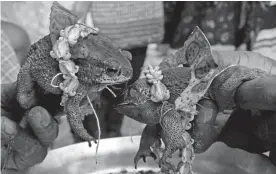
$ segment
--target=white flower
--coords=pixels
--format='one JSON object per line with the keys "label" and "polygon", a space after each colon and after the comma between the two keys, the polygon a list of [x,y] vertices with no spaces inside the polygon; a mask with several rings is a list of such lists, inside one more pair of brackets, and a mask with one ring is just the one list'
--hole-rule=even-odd
{"label": "white flower", "polygon": [[69,49],[69,45],[67,39],[63,38],[65,37],[60,37],[56,42],[53,47],[53,49],[50,53],[50,54],[52,57],[57,59],[62,58],[65,60],[69,60],[71,57],[70,51]]}

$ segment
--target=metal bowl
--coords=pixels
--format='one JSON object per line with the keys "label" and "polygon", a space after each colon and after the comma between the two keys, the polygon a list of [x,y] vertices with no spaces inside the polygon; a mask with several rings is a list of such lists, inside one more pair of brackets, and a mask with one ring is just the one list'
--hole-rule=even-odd
{"label": "metal bowl", "polygon": [[[95,153],[96,149],[96,144],[89,148],[87,143],[81,143],[68,146],[50,151],[44,162],[29,169],[28,174],[102,174],[106,174],[112,172],[119,172],[123,169],[129,171],[150,170],[156,171],[160,170],[154,159],[147,158],[147,162],[139,161],[138,168],[137,170],[134,169],[133,159],[138,149],[139,145],[140,136],[134,136],[132,142],[130,137],[126,137],[106,139],[101,140],[98,152],[98,164],[96,164],[96,157]],[[228,147],[222,143],[214,143],[208,151],[202,154],[196,155],[193,167],[196,174],[276,174],[276,168],[264,157],[260,155],[252,154],[246,152],[238,149],[233,149]],[[176,153],[171,160],[175,163],[180,159]]]}

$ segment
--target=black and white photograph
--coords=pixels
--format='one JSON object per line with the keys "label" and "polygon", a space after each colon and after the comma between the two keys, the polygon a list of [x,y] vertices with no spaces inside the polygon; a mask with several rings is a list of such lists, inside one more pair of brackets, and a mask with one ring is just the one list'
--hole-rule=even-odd
{"label": "black and white photograph", "polygon": [[1,174],[276,174],[276,1],[111,1],[1,1]]}

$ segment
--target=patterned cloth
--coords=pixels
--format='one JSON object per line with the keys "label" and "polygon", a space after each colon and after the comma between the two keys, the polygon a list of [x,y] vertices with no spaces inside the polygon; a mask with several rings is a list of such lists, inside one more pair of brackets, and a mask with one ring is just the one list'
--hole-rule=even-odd
{"label": "patterned cloth", "polygon": [[[186,40],[195,27],[195,26],[199,26],[206,36],[212,46],[214,45],[231,46],[235,48],[239,47],[243,43],[247,44],[248,49],[252,49],[252,45],[255,41],[256,36],[264,22],[265,18],[263,16],[265,11],[260,2],[252,2],[248,3],[238,2],[224,2],[220,1],[208,2],[187,2],[179,2],[175,5],[165,5],[165,14],[169,14],[169,18],[171,21],[166,20],[166,24],[171,23],[171,27],[175,28],[171,29],[166,28],[165,38],[164,42],[171,44],[172,48],[180,48]],[[164,2],[168,4],[173,2]],[[176,22],[171,22],[176,20]]]}
{"label": "patterned cloth", "polygon": [[263,55],[271,58],[276,61],[276,22],[275,18],[276,14],[276,4],[269,8],[265,14],[264,18],[266,19],[264,22],[263,28],[262,29],[258,34],[255,42],[253,45],[253,51],[256,52],[263,54]]}
{"label": "patterned cloth", "polygon": [[20,65],[15,53],[9,41],[9,40],[2,30],[1,31],[1,84],[6,83],[10,83],[16,81],[17,77],[18,74],[20,69]]}
{"label": "patterned cloth", "polygon": [[253,51],[256,52],[260,53],[265,56],[269,57],[274,60],[276,61],[276,26],[275,28],[269,29],[267,29],[261,30],[257,36],[256,42],[253,46]]}
{"label": "patterned cloth", "polygon": [[[175,31],[171,36],[171,43],[172,48],[180,48],[187,39],[190,34],[196,26],[199,26],[200,28],[205,34],[211,45],[218,45],[216,44],[225,45],[235,45],[236,39],[235,32],[237,31],[239,22],[239,8],[237,8],[238,4],[235,2],[178,2],[175,8],[180,8],[175,11],[174,17],[170,17],[172,21],[174,18],[178,18],[178,23],[173,25]],[[169,37],[169,33],[166,33],[165,37]]]}
{"label": "patterned cloth", "polygon": [[[49,34],[49,18],[50,10],[52,3],[52,1],[35,2],[31,1],[7,1],[5,2],[1,2],[1,20],[13,23],[19,26],[25,30],[28,34],[30,38],[32,43],[36,42],[41,38],[48,34]],[[17,59],[16,54],[9,42],[9,40],[1,29],[1,83],[10,83],[16,81],[18,72],[19,74],[20,65]],[[67,8],[71,9],[74,1],[68,2],[70,1],[58,2]]]}

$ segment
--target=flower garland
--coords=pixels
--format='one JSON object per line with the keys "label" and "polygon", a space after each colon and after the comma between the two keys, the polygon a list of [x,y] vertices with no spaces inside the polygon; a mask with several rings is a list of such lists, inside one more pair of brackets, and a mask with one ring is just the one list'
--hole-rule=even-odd
{"label": "flower garland", "polygon": [[166,87],[161,81],[163,78],[162,72],[159,67],[160,66],[157,66],[154,68],[150,65],[149,64],[148,69],[147,68],[144,72],[148,82],[151,84],[152,84],[151,91],[151,100],[156,103],[165,101],[169,99],[170,97],[170,93],[168,89]]}
{"label": "flower garland", "polygon": [[[59,62],[59,69],[62,73],[59,73],[52,79],[51,84],[54,87],[59,87],[63,92],[63,93],[61,104],[63,107],[65,102],[68,98],[68,96],[75,96],[77,90],[79,86],[79,82],[78,78],[76,75],[77,71],[78,73],[79,68],[71,59],[70,61],[71,56],[70,51],[70,46],[71,46],[75,45],[80,37],[84,38],[85,37],[86,37],[90,34],[98,34],[99,30],[98,28],[92,28],[86,25],[81,23],[78,23],[67,27],[63,30],[60,31],[60,35],[59,39],[55,42],[53,46],[53,50],[50,53],[51,57],[55,59]],[[54,79],[60,75],[64,76],[63,77],[64,81],[57,86],[53,84]]]}
{"label": "flower garland", "polygon": [[[59,62],[59,69],[61,72],[54,76],[50,84],[54,87],[59,87],[63,92],[62,99],[60,105],[64,106],[65,103],[69,96],[75,96],[77,90],[79,86],[79,80],[76,74],[80,68],[71,60],[70,47],[71,46],[75,45],[80,37],[84,38],[91,34],[99,34],[99,28],[93,28],[81,23],[78,23],[67,27],[63,30],[60,31],[60,36],[58,40],[53,44],[53,49],[50,53],[51,57],[55,59]],[[100,143],[101,131],[99,120],[96,112],[91,102],[89,97],[87,95],[87,99],[92,110],[95,115],[97,123],[98,131],[98,141],[96,149],[96,165],[98,160],[97,157],[98,148]],[[53,84],[54,79],[60,75],[62,75],[64,81],[57,86]]]}
{"label": "flower garland", "polygon": [[[173,108],[169,109],[163,113],[162,111],[163,109],[164,101],[168,100],[170,97],[170,93],[166,86],[160,81],[164,78],[163,77],[162,72],[158,66],[157,65],[154,69],[151,65],[149,65],[147,70],[145,70],[145,75],[147,79],[148,83],[152,84],[151,89],[151,100],[156,103],[163,102],[163,104],[161,108],[161,112],[160,123],[163,116],[164,115],[172,109]],[[186,143],[186,147],[182,149],[182,157],[180,162],[177,167],[179,172],[177,174],[192,173],[192,164],[195,158],[193,145],[194,141],[194,140],[190,135],[188,132],[184,131],[182,137]],[[196,105],[190,104],[193,106],[188,106],[187,110],[183,111],[185,112],[189,115],[188,120],[187,122],[185,118],[183,121],[182,120],[184,129],[187,130],[191,129],[192,125],[191,125],[190,121],[192,121],[194,117],[194,114],[196,114]],[[158,147],[151,147],[152,151],[158,154],[158,159],[162,158],[161,157],[161,153],[162,153]]]}

